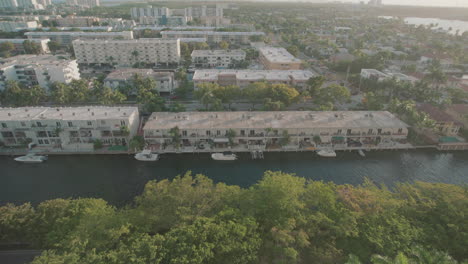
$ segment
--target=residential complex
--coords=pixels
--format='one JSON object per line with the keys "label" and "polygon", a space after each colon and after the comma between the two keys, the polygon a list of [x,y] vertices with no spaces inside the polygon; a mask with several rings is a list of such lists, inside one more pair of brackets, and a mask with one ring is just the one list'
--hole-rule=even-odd
{"label": "residential complex", "polygon": [[84,65],[105,64],[123,66],[131,66],[135,64],[140,63],[147,65],[170,64],[178,64],[180,60],[180,42],[176,39],[155,39],[115,40],[77,40],[73,41],[73,46],[78,63]]}
{"label": "residential complex", "polygon": [[170,9],[166,7],[154,7],[150,6],[144,7],[135,7],[131,9],[131,15],[132,19],[139,21],[140,24],[172,25],[186,25],[187,23],[195,18],[205,25],[212,26],[219,26],[225,24],[229,24],[230,20],[223,18],[223,8],[219,5],[212,7],[206,6],[190,7],[179,9]]}
{"label": "residential complex", "polygon": [[224,68],[228,68],[232,66],[237,62],[245,60],[246,54],[243,50],[193,50],[191,55],[192,61],[195,67],[208,68],[220,67]]}
{"label": "residential complex", "polygon": [[0,31],[9,32],[14,32],[22,30],[33,30],[37,29],[38,25],[37,21],[28,21],[24,22],[20,21],[0,21]]}
{"label": "residential complex", "polygon": [[[344,111],[340,112],[326,111],[321,112],[311,111],[287,111],[261,112],[240,111],[236,112],[188,112],[180,113],[158,112],[151,115],[143,128],[145,141],[155,149],[164,149],[164,146],[171,143],[173,136],[172,129],[176,127],[180,130],[181,146],[197,148],[204,144],[221,148],[231,142],[234,150],[241,148],[245,149],[260,149],[268,150],[281,149],[281,145],[288,145],[296,149],[313,149],[318,146],[332,145],[337,148],[360,148],[364,147],[371,148],[388,144],[394,141],[404,141],[408,133],[408,126],[393,115],[386,111]],[[288,142],[284,142],[283,138],[289,138]]]}
{"label": "residential complex", "polygon": [[0,43],[8,42],[13,44],[15,48],[15,53],[18,54],[25,53],[24,43],[25,41],[29,41],[38,45],[41,53],[49,53],[50,51],[48,45],[49,39],[35,39],[31,40],[21,39],[0,39]]}
{"label": "residential complex", "polygon": [[46,7],[50,5],[51,5],[51,0],[0,0],[0,9],[9,10],[14,10],[18,8],[19,8],[27,10],[42,10]]}
{"label": "residential complex", "polygon": [[42,147],[57,148],[67,151],[93,150],[93,142],[98,139],[105,145],[115,144],[120,145],[128,144],[129,139],[136,135],[139,124],[139,113],[137,107],[114,107],[92,106],[86,106],[82,107],[62,107],[58,108],[46,107],[0,108],[0,141],[7,146],[27,146],[30,142]]}
{"label": "residential complex", "polygon": [[96,17],[76,16],[71,15],[73,16],[68,16],[66,17],[53,19],[52,21],[55,21],[59,27],[89,27],[93,26],[97,23],[99,23],[100,19]]}
{"label": "residential complex", "polygon": [[104,85],[112,88],[116,89],[120,86],[131,85],[136,75],[142,78],[150,78],[156,81],[156,88],[160,94],[172,94],[175,88],[177,88],[177,83],[175,80],[173,72],[169,72],[155,71],[151,69],[118,69],[108,74],[104,81]]}
{"label": "residential complex", "polygon": [[262,32],[230,32],[208,31],[161,31],[162,38],[168,39],[191,38],[205,38],[208,43],[218,43],[222,41],[230,42],[234,44],[245,44],[245,45],[250,43],[250,37],[255,36],[263,36],[266,34]]}
{"label": "residential complex", "polygon": [[301,60],[297,59],[284,48],[272,47],[263,47],[259,49],[259,57],[260,61],[267,70],[297,70],[301,69],[301,64],[302,64]]}
{"label": "residential complex", "polygon": [[59,43],[63,46],[67,46],[71,45],[73,40],[80,39],[133,39],[133,31],[123,31],[121,32],[26,32],[24,35],[29,39],[50,39],[51,41],[55,41]]}
{"label": "residential complex", "polygon": [[64,59],[59,56],[47,55],[20,55],[3,59],[0,60],[0,90],[3,90],[5,85],[6,81],[13,80],[27,86],[38,85],[48,90],[50,84],[55,82],[68,83],[75,79],[80,79],[80,74],[76,60]]}
{"label": "residential complex", "polygon": [[463,127],[463,123],[460,122],[455,118],[441,109],[437,107],[430,104],[425,104],[418,105],[417,109],[422,112],[426,113],[430,118],[436,122],[435,126],[435,130],[440,133],[444,135],[451,136],[456,136],[458,133],[461,127]]}
{"label": "residential complex", "polygon": [[88,8],[98,6],[100,6],[100,0],[66,0],[67,5],[76,6]]}
{"label": "residential complex", "polygon": [[301,88],[305,87],[307,81],[311,78],[317,76],[314,72],[307,70],[292,70],[288,71],[272,70],[196,70],[193,77],[195,87],[201,83],[216,83],[220,85],[236,85],[240,87],[245,87],[251,83],[264,81],[277,84],[287,84]]}

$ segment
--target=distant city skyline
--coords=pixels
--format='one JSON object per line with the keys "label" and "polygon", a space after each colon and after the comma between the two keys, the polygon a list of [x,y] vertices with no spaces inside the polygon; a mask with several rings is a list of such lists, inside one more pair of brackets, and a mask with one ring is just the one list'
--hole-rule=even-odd
{"label": "distant city skyline", "polygon": [[[401,5],[422,6],[437,6],[464,7],[468,7],[468,0],[413,0],[409,1],[407,0],[382,0],[383,4],[392,5]],[[353,2],[361,2],[362,0],[350,0]],[[364,0],[366,4],[369,0]]]}

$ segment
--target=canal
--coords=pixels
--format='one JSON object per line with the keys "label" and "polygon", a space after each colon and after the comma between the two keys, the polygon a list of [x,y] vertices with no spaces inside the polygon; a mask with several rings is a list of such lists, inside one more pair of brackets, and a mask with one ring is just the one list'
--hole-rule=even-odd
{"label": "canal", "polygon": [[130,201],[142,191],[146,182],[150,180],[170,179],[189,170],[195,173],[205,174],[216,182],[223,182],[247,187],[257,182],[266,170],[283,171],[314,180],[332,181],[338,184],[360,184],[366,176],[377,183],[382,183],[390,187],[399,182],[411,182],[417,180],[458,184],[468,184],[468,152],[447,153],[434,151],[419,151],[366,152],[367,158],[362,158],[355,152],[338,152],[338,157],[334,159],[319,158],[315,153],[265,153],[265,160],[251,160],[249,154],[242,154],[239,160],[232,162],[213,161],[208,154],[181,154],[163,155],[159,161],[147,163],[134,160],[132,156],[125,155],[51,156],[47,162],[42,164],[23,164],[13,161],[12,157],[0,156],[0,204],[31,202],[35,204],[48,199],[73,197],[89,197],[102,198],[117,206]]}

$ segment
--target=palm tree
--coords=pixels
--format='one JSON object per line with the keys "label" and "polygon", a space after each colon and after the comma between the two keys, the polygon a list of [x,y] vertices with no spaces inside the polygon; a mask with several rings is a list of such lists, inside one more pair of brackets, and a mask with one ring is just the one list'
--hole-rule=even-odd
{"label": "palm tree", "polygon": [[344,263],[347,264],[362,264],[362,263],[357,256],[356,256],[352,254],[351,253],[348,257],[348,260]]}
{"label": "palm tree", "polygon": [[140,63],[138,59],[139,55],[139,52],[136,50],[134,50],[131,54],[134,58],[136,62],[137,64],[138,62],[138,67],[140,66],[139,63]]}
{"label": "palm tree", "polygon": [[447,254],[447,253],[435,250],[428,250],[420,246],[416,246],[418,247],[413,248],[411,252],[412,259],[414,259],[416,263],[433,264],[456,264],[457,262]]}
{"label": "palm tree", "polygon": [[169,134],[171,138],[175,148],[178,149],[180,148],[181,135],[180,134],[180,130],[177,126],[175,127],[174,127],[169,130]]}

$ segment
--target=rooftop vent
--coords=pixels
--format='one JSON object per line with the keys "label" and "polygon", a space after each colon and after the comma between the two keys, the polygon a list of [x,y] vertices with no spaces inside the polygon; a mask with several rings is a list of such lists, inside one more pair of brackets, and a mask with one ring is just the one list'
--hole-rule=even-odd
{"label": "rooftop vent", "polygon": [[8,113],[8,116],[11,116],[11,113]]}
{"label": "rooftop vent", "polygon": [[123,116],[126,116],[126,112],[125,113],[124,111]]}
{"label": "rooftop vent", "polygon": [[94,116],[94,112],[92,112],[91,115]]}
{"label": "rooftop vent", "polygon": [[58,108],[56,108],[57,113],[59,111],[61,110]]}
{"label": "rooftop vent", "polygon": [[75,116],[75,112],[73,112],[72,115]]}

